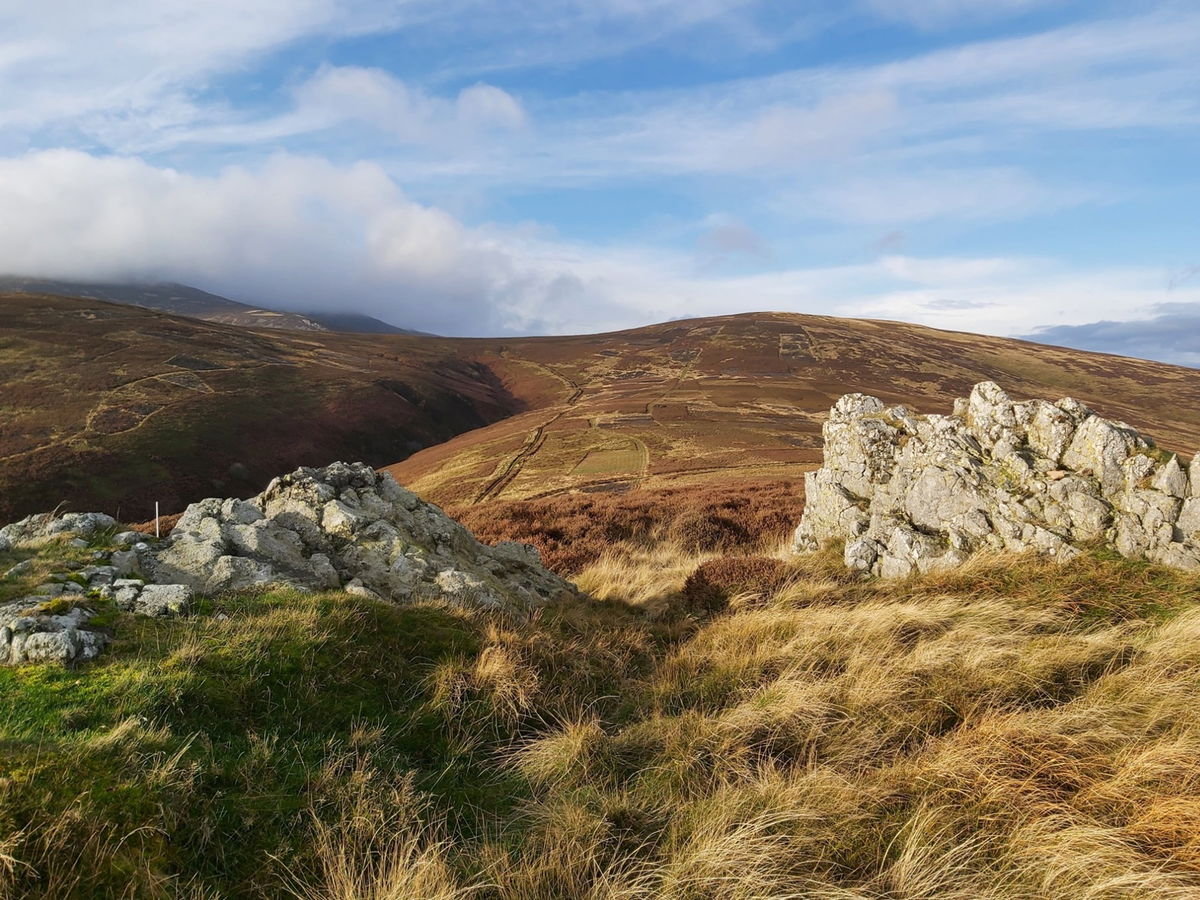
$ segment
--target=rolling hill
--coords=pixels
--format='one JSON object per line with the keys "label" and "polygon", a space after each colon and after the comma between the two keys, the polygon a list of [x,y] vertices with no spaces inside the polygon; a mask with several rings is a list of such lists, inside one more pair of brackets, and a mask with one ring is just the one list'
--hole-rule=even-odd
{"label": "rolling hill", "polygon": [[0,370],[6,390],[0,409],[0,520],[59,504],[145,518],[157,498],[166,512],[212,492],[253,494],[273,475],[298,465],[349,457],[389,468],[402,482],[462,515],[517,501],[589,497],[629,500],[663,491],[742,490],[794,480],[821,461],[820,423],[832,402],[845,391],[864,391],[929,412],[944,409],[978,380],[995,379],[1016,396],[1076,396],[1107,416],[1126,420],[1173,449],[1190,453],[1200,447],[1200,373],[1193,369],[901,324],[770,313],[681,321],[609,334],[561,337],[471,339],[254,330],[188,319],[98,300],[0,293]]}
{"label": "rolling hill", "polygon": [[761,313],[682,321],[602,335],[479,342],[476,356],[500,373],[519,397],[534,383],[557,386],[552,399],[530,400],[527,412],[429,448],[389,468],[397,478],[440,504],[469,504],[548,497],[578,491],[619,492],[639,488],[679,488],[716,483],[780,480],[817,466],[821,458],[821,425],[831,404],[845,392],[860,391],[925,411],[949,410],[951,402],[980,380],[995,380],[1016,396],[1075,396],[1108,416],[1128,421],[1172,449],[1191,453],[1200,447],[1200,372],[1194,369],[905,324],[776,313]]}
{"label": "rolling hill", "polygon": [[104,301],[23,294],[0,294],[0,379],[5,387],[0,405],[0,521],[67,502],[73,507],[109,510],[137,521],[152,514],[155,499],[166,512],[214,492],[253,493],[275,474],[303,464],[319,464],[337,458],[358,458],[380,465],[524,409],[490,370],[436,339],[251,329],[207,322]]}
{"label": "rolling hill", "polygon": [[258,328],[272,328],[303,331],[340,331],[356,333],[405,334],[415,333],[368,316],[354,313],[292,312],[260,308],[179,283],[88,282],[0,276],[0,292],[67,296],[123,303],[214,322]]}

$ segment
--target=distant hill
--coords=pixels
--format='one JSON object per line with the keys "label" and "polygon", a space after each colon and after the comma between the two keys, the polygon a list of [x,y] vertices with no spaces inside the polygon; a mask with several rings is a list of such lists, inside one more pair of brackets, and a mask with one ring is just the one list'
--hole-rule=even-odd
{"label": "distant hill", "polygon": [[65,501],[75,508],[104,510],[139,519],[151,515],[157,499],[165,512],[212,494],[253,494],[275,475],[302,465],[322,465],[338,458],[382,465],[524,409],[489,368],[460,353],[458,347],[439,338],[284,330],[255,330],[96,299],[0,292],[0,524]]}
{"label": "distant hill", "polygon": [[17,276],[0,276],[0,292],[18,292],[32,294],[48,294],[112,301],[210,321],[246,327],[284,329],[298,331],[332,331],[356,333],[397,334],[414,333],[366,315],[351,313],[298,313],[260,308],[179,283],[93,282],[32,278]]}
{"label": "distant hill", "polygon": [[1200,374],[1195,369],[896,323],[770,313],[687,320],[608,334],[554,337],[458,339],[414,335],[257,331],[89,299],[0,293],[0,522],[68,500],[72,506],[143,517],[156,498],[166,511],[213,493],[255,493],[272,476],[300,464],[321,465],[342,457],[387,466],[403,482],[433,502],[487,513],[494,503],[655,490],[727,489],[735,485],[792,483],[821,463],[821,424],[831,404],[844,393],[858,390],[924,411],[945,411],[978,380],[995,380],[1016,397],[1073,395],[1108,417],[1123,419],[1172,449],[1191,453],[1200,448]]}
{"label": "distant hill", "polygon": [[[528,399],[529,411],[422,451],[390,469],[400,481],[440,505],[484,505],[589,492],[718,487],[737,482],[779,483],[818,466],[822,457],[822,425],[832,404],[844,393],[859,391],[920,410],[949,413],[953,398],[966,395],[977,381],[994,380],[1017,398],[1074,396],[1108,417],[1125,420],[1169,449],[1191,453],[1200,448],[1200,373],[1196,369],[901,323],[778,313],[747,314],[672,322],[608,334],[474,341],[477,357],[494,369],[515,394]],[[546,393],[540,400],[530,399],[535,388]]]}
{"label": "distant hill", "polygon": [[320,312],[307,312],[303,316],[331,331],[347,333],[376,334],[397,334],[420,335],[429,333],[399,327],[367,315],[352,313]]}

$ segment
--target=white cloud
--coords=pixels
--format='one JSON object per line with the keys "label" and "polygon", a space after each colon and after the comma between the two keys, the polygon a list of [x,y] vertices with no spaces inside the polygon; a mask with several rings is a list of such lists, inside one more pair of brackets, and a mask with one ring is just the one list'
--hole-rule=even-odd
{"label": "white cloud", "polygon": [[1043,7],[1060,4],[1063,0],[866,0],[867,8],[887,18],[908,23],[924,29],[942,27],[965,21],[976,22],[1007,17]]}
{"label": "white cloud", "polygon": [[[0,5],[0,142],[7,135],[10,148],[26,146],[30,136],[49,130],[102,141],[109,149],[130,151],[157,144],[158,133],[175,128],[186,134],[193,126],[219,124],[214,115],[226,111],[204,98],[215,77],[244,72],[292,44],[313,37],[329,42],[346,36],[407,30],[437,45],[454,42],[455,58],[469,72],[605,57],[736,12],[755,0],[644,0],[534,0],[517,4],[497,4],[488,0],[210,0],[128,0],[105,4],[82,0],[57,0],[51,3],[8,3]],[[520,112],[496,94],[468,89],[460,98],[465,117],[511,126]]]}
{"label": "white cloud", "polygon": [[[297,308],[342,308],[368,312],[403,325],[448,333],[560,332],[619,328],[684,316],[770,309],[908,320],[984,333],[1024,334],[1039,326],[1082,324],[1101,318],[1129,318],[1169,298],[1179,303],[1200,302],[1200,285],[1182,285],[1167,293],[1160,270],[1105,268],[1081,274],[1045,260],[890,256],[854,265],[778,270],[736,277],[696,272],[694,255],[616,246],[600,249],[555,239],[535,229],[469,228],[443,210],[412,202],[376,164],[336,166],[319,159],[280,155],[255,168],[231,167],[211,176],[191,175],[128,158],[99,158],[75,151],[48,151],[0,161],[0,271],[51,277],[104,278],[163,278],[188,282],[241,299]],[[709,225],[736,229],[736,221],[722,217]]]}
{"label": "white cloud", "polygon": [[834,185],[817,189],[810,198],[814,211],[823,216],[846,222],[876,225],[890,225],[951,218],[961,221],[994,221],[1024,217],[1035,212],[1045,212],[1080,204],[1092,198],[1085,190],[1041,184],[1027,173],[1011,167],[997,168],[980,167],[972,169],[944,168],[921,172],[891,172],[871,177],[856,176]]}
{"label": "white cloud", "polygon": [[520,101],[503,90],[482,82],[463,89],[453,98],[439,97],[412,86],[378,68],[324,65],[293,88],[291,109],[269,118],[244,119],[223,108],[209,112],[220,121],[166,130],[127,148],[142,151],[189,144],[214,144],[243,147],[332,131],[365,130],[381,136],[387,145],[433,145],[444,151],[467,147],[484,135],[523,129],[528,119]]}
{"label": "white cloud", "polygon": [[[1200,58],[1193,52],[1200,29],[1200,13],[1177,5],[1158,12],[1071,25],[1021,37],[977,41],[893,61],[796,69],[768,76],[714,82],[679,89],[596,92],[563,99],[527,98],[532,110],[531,140],[514,144],[484,159],[405,160],[404,178],[434,182],[472,178],[512,186],[578,185],[625,179],[733,176],[761,183],[767,195],[796,197],[795,208],[808,216],[815,200],[844,220],[883,220],[871,196],[877,184],[895,183],[918,221],[978,210],[977,219],[999,219],[1085,202],[1095,193],[1058,172],[1050,187],[1020,169],[1027,153],[1045,140],[1085,140],[1089,133],[1142,129],[1172,137],[1200,125],[1200,102],[1193,87],[1200,74]],[[945,169],[975,203],[959,202],[926,174]]]}
{"label": "white cloud", "polygon": [[0,162],[0,271],[37,275],[89,278],[168,278],[198,283],[257,301],[317,307],[327,304],[364,308],[417,327],[456,329],[466,322],[481,330],[503,330],[516,322],[511,286],[518,279],[535,294],[538,284],[536,273],[519,272],[516,261],[492,238],[467,228],[442,211],[414,203],[374,164],[337,167],[321,160],[277,155],[256,169],[229,168],[212,177],[190,175],[127,158],[98,158],[74,151],[47,151]]}

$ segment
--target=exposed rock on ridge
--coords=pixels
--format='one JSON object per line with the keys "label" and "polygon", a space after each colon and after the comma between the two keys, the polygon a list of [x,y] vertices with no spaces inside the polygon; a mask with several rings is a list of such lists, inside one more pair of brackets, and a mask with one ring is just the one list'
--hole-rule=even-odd
{"label": "exposed rock on ridge", "polygon": [[312,590],[343,588],[347,591],[401,601],[435,596],[490,606],[506,604],[540,605],[574,591],[573,585],[544,568],[535,549],[508,541],[492,547],[479,543],[470,532],[438,509],[365,464],[335,463],[321,469],[303,468],[274,480],[261,494],[247,501],[210,499],[190,505],[177,524],[166,547],[141,553],[138,567],[154,582],[184,584],[208,594],[266,583],[279,583]]}
{"label": "exposed rock on ridge", "polygon": [[[354,594],[402,602],[435,597],[484,606],[537,606],[577,592],[573,585],[543,567],[536,549],[509,541],[488,547],[438,509],[364,464],[335,463],[320,469],[303,468],[274,480],[263,493],[249,500],[211,499],[190,505],[165,541],[132,531],[115,534],[116,521],[102,514],[34,515],[0,529],[0,549],[36,547],[58,541],[89,557],[94,564],[62,563],[73,572],[54,572],[29,595],[0,605],[0,665],[58,661],[69,665],[95,658],[110,640],[106,632],[90,626],[98,601],[107,601],[126,612],[154,617],[187,614],[195,596],[276,583],[306,590],[341,589]],[[32,570],[33,558],[11,567],[1,578],[22,578]]]}
{"label": "exposed rock on ridge", "polygon": [[1075,400],[1014,402],[995,383],[976,384],[969,398],[956,401],[953,415],[918,416],[863,394],[846,394],[835,404],[824,427],[824,467],[806,475],[806,507],[795,537],[795,549],[808,552],[833,539],[845,540],[844,560],[849,567],[887,578],[957,566],[978,550],[1034,551],[1064,560],[1079,554],[1079,545],[1103,543],[1132,559],[1148,559],[1179,568],[1200,569],[1200,455],[1185,469],[1181,461],[1123,423],[1102,418]]}

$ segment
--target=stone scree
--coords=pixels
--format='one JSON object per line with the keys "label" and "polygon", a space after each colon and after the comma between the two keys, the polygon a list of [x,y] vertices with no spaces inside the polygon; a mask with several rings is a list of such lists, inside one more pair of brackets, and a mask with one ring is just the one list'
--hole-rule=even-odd
{"label": "stone scree", "polygon": [[1105,544],[1130,559],[1147,559],[1180,569],[1200,569],[1200,454],[1186,470],[1176,455],[1162,451],[1126,424],[1101,418],[1076,400],[1014,402],[995,383],[976,384],[969,398],[956,400],[953,415],[918,416],[864,394],[846,394],[835,404],[824,427],[824,467],[805,476],[806,506],[793,543],[797,552],[811,551],[833,539],[845,540],[844,560],[848,567],[887,578],[958,566],[977,551],[1037,552],[1065,561],[1077,556],[1081,545]]}

